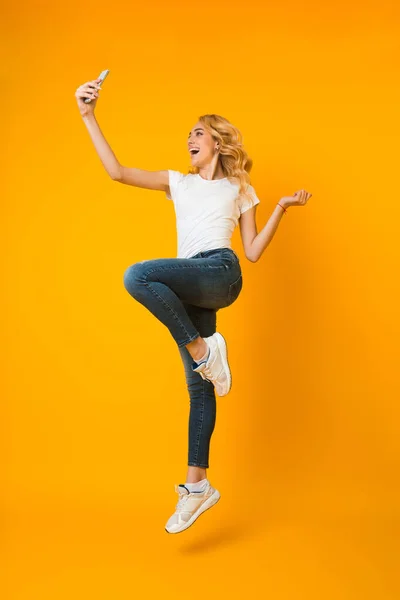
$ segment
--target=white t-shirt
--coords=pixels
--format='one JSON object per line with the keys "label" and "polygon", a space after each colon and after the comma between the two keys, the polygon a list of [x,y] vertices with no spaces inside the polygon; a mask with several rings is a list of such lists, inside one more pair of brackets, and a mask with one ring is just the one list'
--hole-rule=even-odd
{"label": "white t-shirt", "polygon": [[188,258],[202,251],[225,247],[231,248],[231,237],[241,214],[260,202],[253,187],[249,185],[247,189],[253,198],[251,202],[244,195],[239,196],[239,184],[231,183],[227,178],[211,180],[206,180],[198,174],[186,174],[173,170],[169,170],[169,185],[171,196],[166,192],[166,197],[173,201],[175,210],[178,242],[177,258]]}

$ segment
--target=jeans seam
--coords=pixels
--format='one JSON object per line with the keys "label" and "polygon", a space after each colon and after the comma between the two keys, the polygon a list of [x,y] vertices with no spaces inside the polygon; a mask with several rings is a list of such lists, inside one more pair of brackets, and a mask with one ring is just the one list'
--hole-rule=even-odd
{"label": "jeans seam", "polygon": [[204,416],[204,404],[205,380],[202,380],[202,400],[200,414],[200,425],[197,432],[196,446],[195,461],[196,462],[198,461],[198,457],[200,444],[200,439],[203,426]]}
{"label": "jeans seam", "polygon": [[225,268],[225,264],[217,265],[203,265],[205,264],[197,265],[191,264],[187,264],[185,265],[178,265],[174,266],[172,265],[155,267],[146,271],[146,274],[152,273],[161,270],[180,269],[184,269],[188,268],[193,269],[209,269],[211,268],[216,269]]}

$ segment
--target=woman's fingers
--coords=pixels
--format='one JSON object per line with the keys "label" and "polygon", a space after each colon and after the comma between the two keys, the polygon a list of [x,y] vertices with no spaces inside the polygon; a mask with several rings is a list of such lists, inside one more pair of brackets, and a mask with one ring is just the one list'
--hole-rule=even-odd
{"label": "woman's fingers", "polygon": [[88,81],[87,86],[94,89],[101,89],[99,84],[95,81],[91,82],[89,82]]}
{"label": "woman's fingers", "polygon": [[82,97],[91,98],[89,99],[94,99],[98,97],[98,94],[96,94],[92,92],[81,92],[80,95]]}
{"label": "woman's fingers", "polygon": [[94,93],[91,91],[86,91],[85,88],[81,89],[78,88],[75,95],[79,98],[89,98],[91,99],[96,98],[98,97],[98,93]]}
{"label": "woman's fingers", "polygon": [[87,82],[79,87],[76,92],[82,97],[91,97],[89,98],[98,97],[99,95],[99,91],[97,90],[101,90],[101,87],[96,83],[98,82]]}
{"label": "woman's fingers", "polygon": [[295,192],[294,196],[297,200],[299,205],[300,204],[305,204],[310,196],[312,196],[306,190],[302,189]]}
{"label": "woman's fingers", "polygon": [[98,87],[91,83],[88,83],[84,89],[85,89],[85,92],[90,94],[91,96],[89,97],[97,97],[99,96],[99,92],[97,90]]}
{"label": "woman's fingers", "polygon": [[87,87],[86,85],[85,91],[90,91],[88,92],[96,93],[98,92],[98,88],[93,87],[88,85]]}
{"label": "woman's fingers", "polygon": [[295,205],[305,205],[309,199],[312,195],[305,190],[303,189],[295,192],[292,197],[293,198],[295,199]]}

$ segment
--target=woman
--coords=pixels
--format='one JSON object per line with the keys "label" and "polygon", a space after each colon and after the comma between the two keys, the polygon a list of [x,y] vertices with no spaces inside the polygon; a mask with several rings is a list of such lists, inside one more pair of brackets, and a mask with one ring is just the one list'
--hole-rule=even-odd
{"label": "woman", "polygon": [[[216,329],[216,314],[219,309],[231,305],[238,297],[242,288],[242,274],[239,259],[230,244],[232,233],[239,222],[245,257],[252,262],[256,262],[270,242],[287,207],[306,204],[311,195],[302,189],[290,197],[281,198],[264,228],[258,234],[255,217],[256,206],[259,202],[249,178],[252,162],[243,147],[241,134],[229,121],[218,115],[202,115],[189,133],[188,146],[192,166],[187,175],[173,170],[149,171],[121,166],[104,137],[94,116],[94,110],[99,94],[99,80],[92,80],[80,86],[75,94],[80,112],[105,169],[113,180],[138,187],[163,191],[174,204],[177,225],[178,251],[176,258],[145,260],[134,264],[125,271],[124,284],[127,291],[157,317],[170,331],[177,344],[183,363],[190,400],[188,468],[185,484],[174,485],[179,497],[174,514],[168,520],[164,528],[170,533],[177,533],[189,528],[200,514],[215,504],[220,499],[220,493],[208,482],[206,470],[209,466],[209,449],[216,418],[215,390],[219,396],[227,395],[231,388],[231,379],[225,339]],[[85,103],[83,98],[90,98],[92,103]]]}

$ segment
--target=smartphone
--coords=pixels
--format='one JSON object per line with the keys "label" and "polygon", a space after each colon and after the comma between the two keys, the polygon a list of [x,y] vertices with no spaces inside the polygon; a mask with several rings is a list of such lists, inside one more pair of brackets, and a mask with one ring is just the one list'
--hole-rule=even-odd
{"label": "smartphone", "polygon": [[[101,86],[102,82],[103,83],[109,72],[109,70],[107,69],[101,72],[98,78],[98,79],[102,80],[99,82]],[[84,101],[84,103],[89,103],[93,100],[90,98],[85,98]]]}

